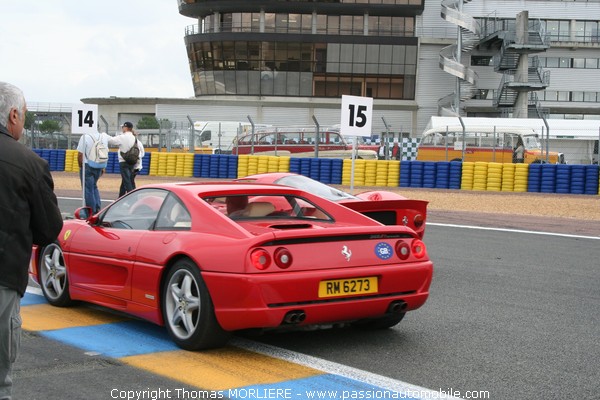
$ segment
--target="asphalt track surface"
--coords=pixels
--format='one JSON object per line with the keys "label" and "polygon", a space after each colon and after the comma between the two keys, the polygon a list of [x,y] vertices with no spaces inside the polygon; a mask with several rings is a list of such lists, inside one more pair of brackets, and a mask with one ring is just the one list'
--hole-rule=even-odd
{"label": "asphalt track surface", "polygon": [[[423,308],[411,313],[394,329],[376,332],[364,332],[351,329],[330,329],[306,332],[269,334],[254,338],[238,337],[233,346],[209,354],[187,355],[184,359],[170,358],[162,329],[140,321],[127,321],[133,328],[78,332],[65,328],[50,330],[38,325],[43,319],[68,324],[100,314],[112,318],[114,314],[91,307],[78,307],[72,317],[43,303],[39,297],[28,295],[23,306],[25,332],[15,374],[15,399],[99,399],[126,398],[124,390],[173,389],[169,398],[197,398],[198,388],[226,387],[222,380],[233,376],[246,382],[259,370],[265,383],[282,378],[274,388],[298,388],[294,384],[318,390],[325,388],[342,391],[366,386],[352,386],[346,378],[355,372],[372,387],[408,383],[437,391],[452,392],[464,398],[519,399],[600,399],[599,339],[600,305],[600,235],[595,224],[582,233],[559,224],[566,235],[511,230],[510,225],[522,226],[522,222],[501,217],[501,230],[475,228],[463,218],[456,222],[450,213],[447,217],[431,215],[425,240],[436,268],[430,298]],[[109,354],[122,346],[130,349],[154,345],[157,349],[141,368],[126,358]],[[268,345],[278,356],[254,353],[252,346]],[[250,397],[247,392],[236,398],[279,398],[272,392],[255,392],[258,396]],[[77,200],[60,200],[65,209],[77,207]],[[338,386],[322,380],[338,376]],[[152,365],[162,367],[162,373],[151,372]],[[489,217],[479,225],[494,225]],[[69,336],[86,343],[74,345]],[[303,377],[285,380],[295,372]],[[37,316],[27,308],[39,307]],[[316,368],[320,373],[307,372],[305,368]],[[369,396],[366,392],[355,392],[356,396]],[[250,384],[237,387],[264,388]],[[296,394],[291,398],[308,398]]]}

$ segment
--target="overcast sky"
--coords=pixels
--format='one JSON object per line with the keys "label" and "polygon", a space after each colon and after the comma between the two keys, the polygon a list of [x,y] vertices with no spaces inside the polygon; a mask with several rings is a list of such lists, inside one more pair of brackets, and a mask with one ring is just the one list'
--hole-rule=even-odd
{"label": "overcast sky", "polygon": [[186,26],[194,24],[196,20],[179,15],[177,0],[111,0],[93,1],[71,0],[0,0],[1,21],[0,26],[0,80],[14,84],[22,89],[28,102],[79,103],[81,98],[114,96],[123,97],[193,97],[193,90],[184,42],[184,31]]}

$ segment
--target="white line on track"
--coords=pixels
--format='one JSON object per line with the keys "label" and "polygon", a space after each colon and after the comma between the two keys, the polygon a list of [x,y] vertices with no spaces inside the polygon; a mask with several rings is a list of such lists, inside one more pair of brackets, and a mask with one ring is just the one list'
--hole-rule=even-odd
{"label": "white line on track", "polygon": [[229,342],[233,345],[241,348],[315,369],[331,374],[338,375],[347,378],[366,383],[373,386],[391,391],[413,396],[416,398],[432,399],[436,398],[451,399],[459,399],[455,397],[446,396],[438,391],[431,390],[394,379],[375,374],[319,358],[295,352],[277,347],[248,340],[236,337]]}
{"label": "white line on track", "polygon": [[569,234],[550,232],[546,232],[525,230],[511,229],[507,228],[487,227],[465,225],[449,224],[439,223],[435,223],[427,222],[426,225],[448,227],[466,229],[473,229],[484,230],[497,231],[519,233],[531,234],[564,237],[584,239],[600,240],[600,237],[596,236],[588,236]]}

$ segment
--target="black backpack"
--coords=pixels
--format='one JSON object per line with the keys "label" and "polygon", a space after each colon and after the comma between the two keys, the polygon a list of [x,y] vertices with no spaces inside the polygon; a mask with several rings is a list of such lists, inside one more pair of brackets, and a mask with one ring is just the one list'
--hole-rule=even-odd
{"label": "black backpack", "polygon": [[120,152],[121,156],[128,165],[135,166],[139,159],[140,150],[137,144],[137,138],[133,146],[126,152]]}

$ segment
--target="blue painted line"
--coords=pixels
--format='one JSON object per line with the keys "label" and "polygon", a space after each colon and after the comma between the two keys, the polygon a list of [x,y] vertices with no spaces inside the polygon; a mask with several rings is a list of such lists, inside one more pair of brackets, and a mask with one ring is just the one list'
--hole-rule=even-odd
{"label": "blue painted line", "polygon": [[375,386],[335,374],[325,374],[312,377],[282,382],[273,384],[255,385],[220,391],[223,396],[230,399],[267,398],[289,398],[301,400],[336,399],[401,399],[418,400],[422,398],[419,392],[411,390],[396,391]]}
{"label": "blue painted line", "polygon": [[94,352],[115,358],[159,352],[176,350],[180,350],[169,337],[165,328],[142,321],[127,321],[123,322],[81,327],[77,327],[48,331],[40,331],[41,335],[79,348],[89,352]]}
{"label": "blue painted line", "polygon": [[21,306],[35,305],[38,304],[47,304],[47,302],[44,297],[37,294],[26,292],[24,296],[21,299]]}

